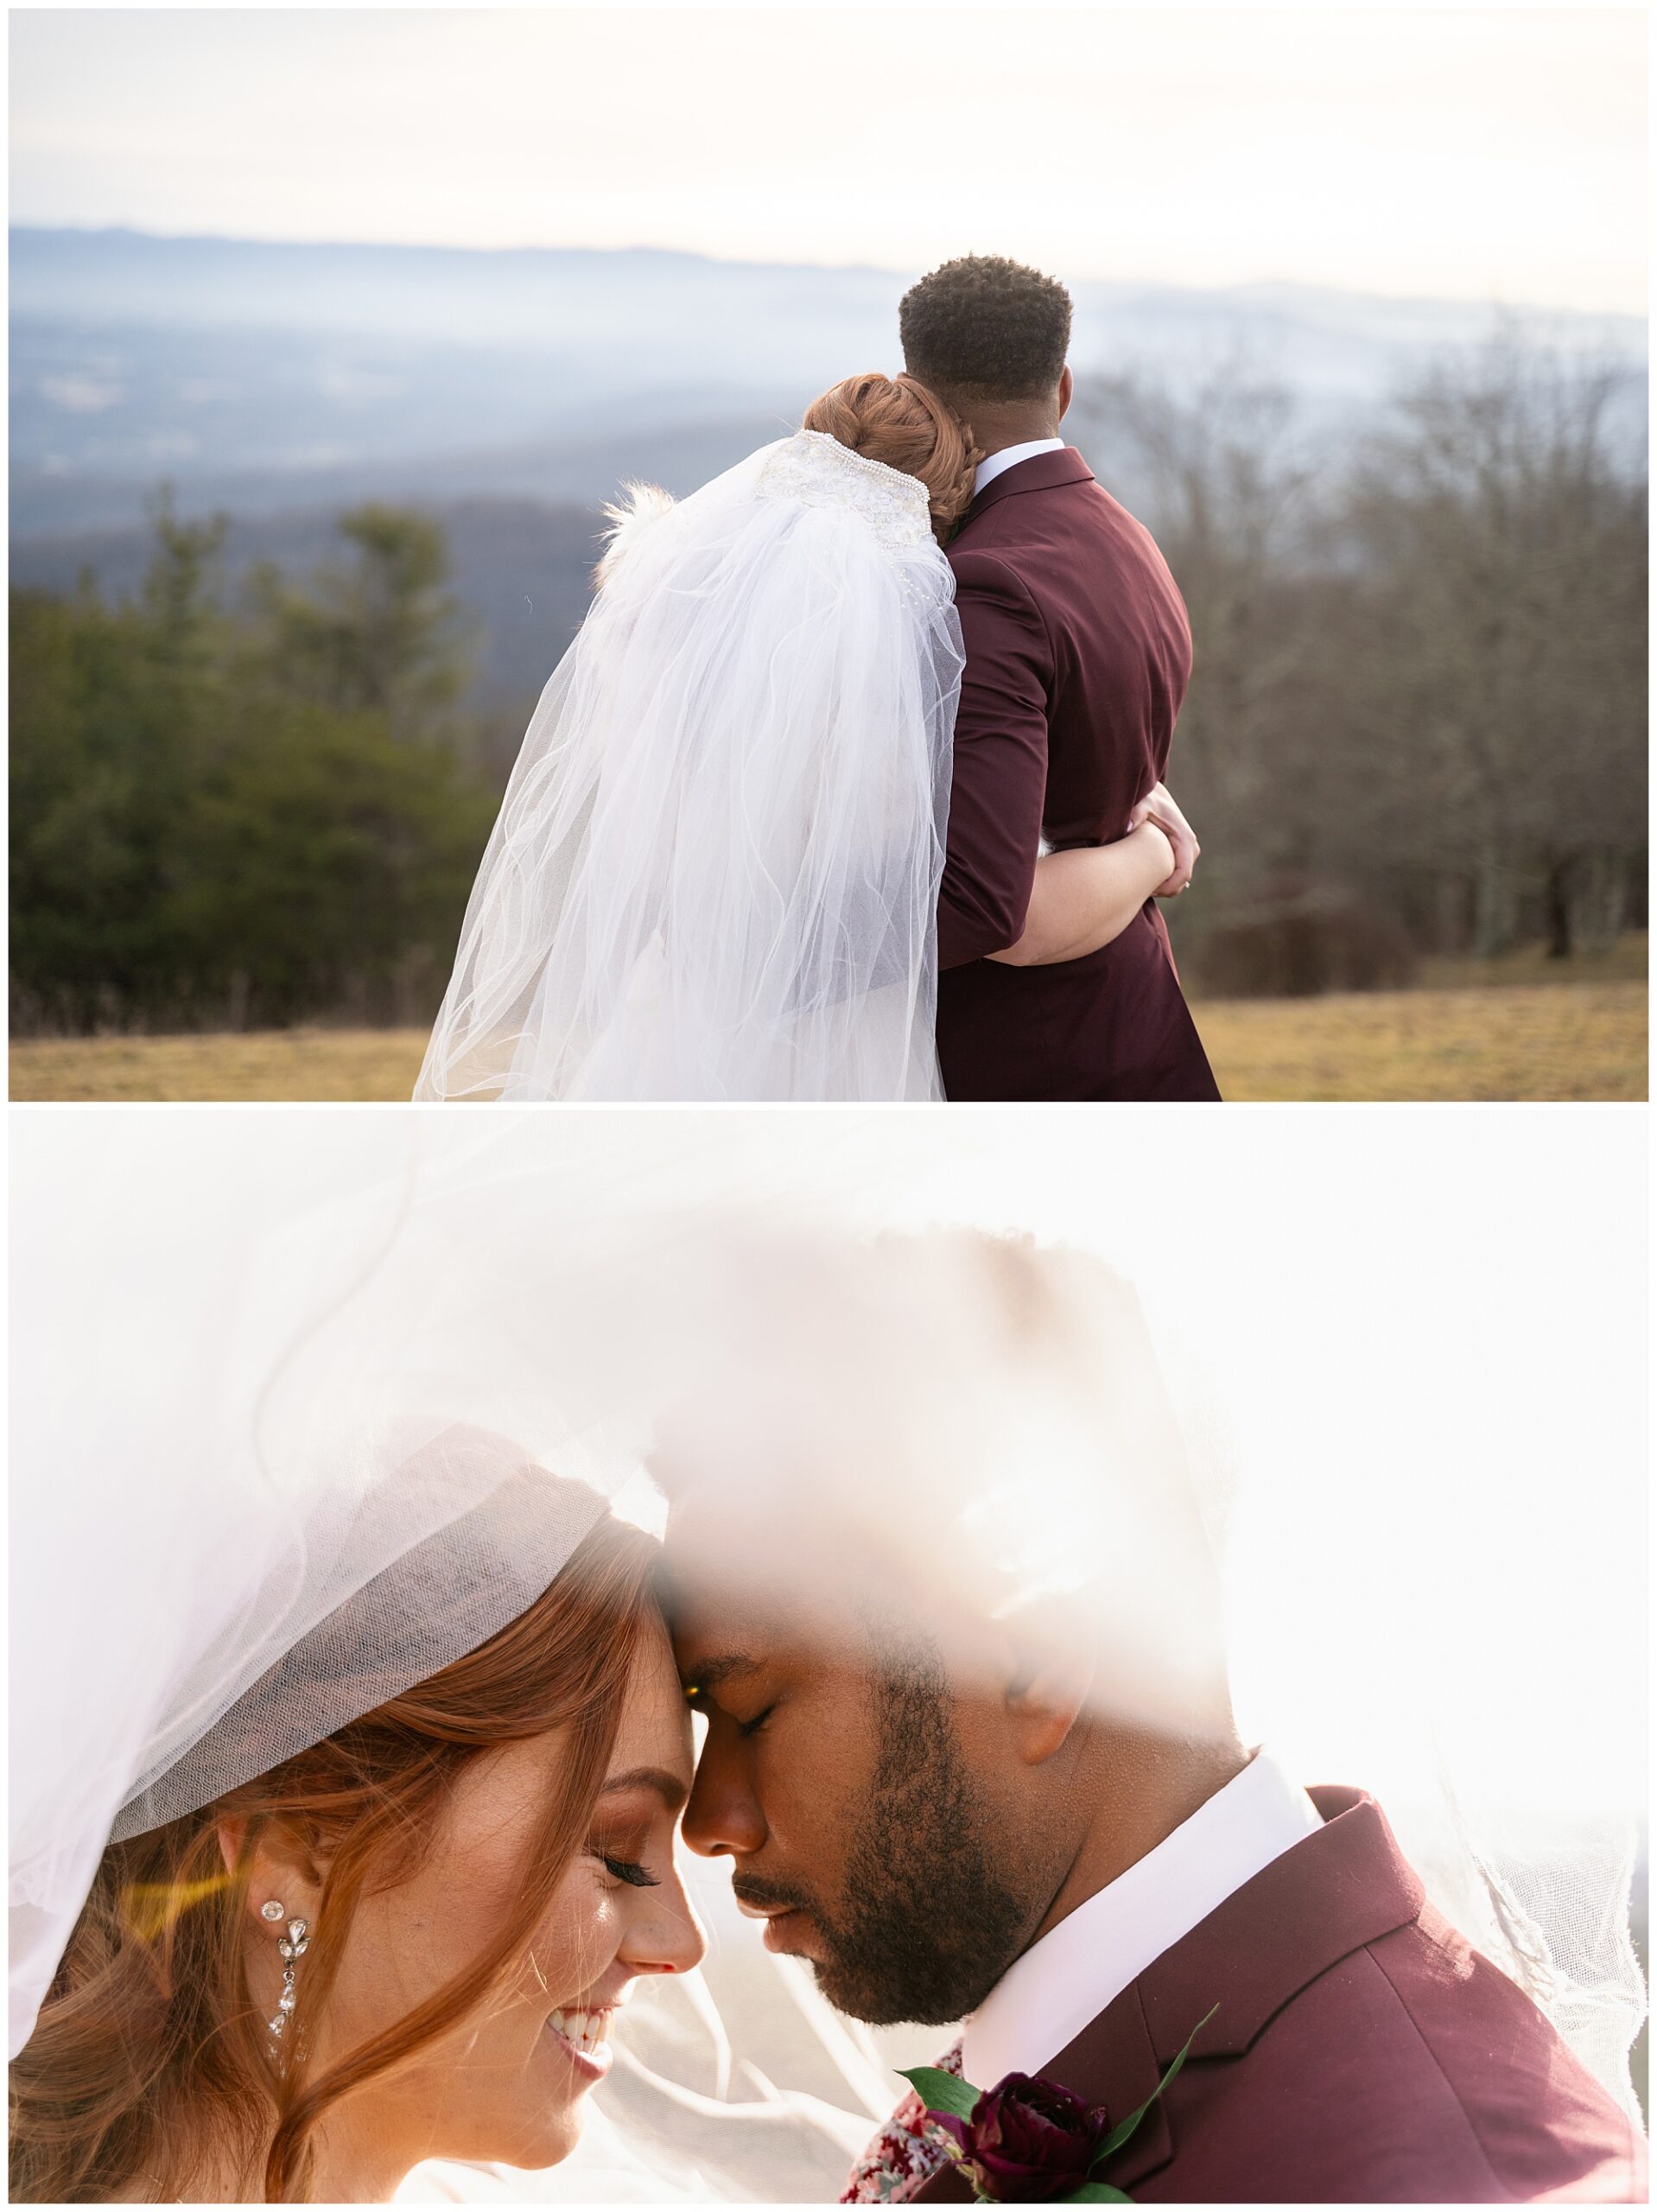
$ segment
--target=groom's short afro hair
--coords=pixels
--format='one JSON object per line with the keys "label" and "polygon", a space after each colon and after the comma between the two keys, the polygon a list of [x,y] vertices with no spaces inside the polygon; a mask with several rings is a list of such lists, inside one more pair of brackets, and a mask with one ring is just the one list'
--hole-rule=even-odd
{"label": "groom's short afro hair", "polygon": [[957,393],[995,403],[1044,398],[1056,389],[1065,365],[1070,338],[1072,304],[1068,290],[1054,279],[1006,257],[972,256],[948,262],[924,276],[904,296],[899,307],[900,335],[907,372],[945,397]]}

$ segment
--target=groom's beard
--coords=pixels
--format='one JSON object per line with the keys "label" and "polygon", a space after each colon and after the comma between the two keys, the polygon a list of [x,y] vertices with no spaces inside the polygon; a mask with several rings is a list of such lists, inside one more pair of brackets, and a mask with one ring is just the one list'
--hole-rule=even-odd
{"label": "groom's beard", "polygon": [[964,1764],[946,1704],[943,1673],[910,1669],[878,1684],[879,1751],[874,1778],[848,1856],[843,1915],[833,1919],[808,1891],[738,1876],[734,1889],[751,1904],[794,1904],[809,1912],[819,1933],[823,1956],[813,1963],[821,1990],[835,2007],[871,2024],[954,2023],[982,2002],[1021,1948],[1030,1914],[998,1872],[989,1811]]}

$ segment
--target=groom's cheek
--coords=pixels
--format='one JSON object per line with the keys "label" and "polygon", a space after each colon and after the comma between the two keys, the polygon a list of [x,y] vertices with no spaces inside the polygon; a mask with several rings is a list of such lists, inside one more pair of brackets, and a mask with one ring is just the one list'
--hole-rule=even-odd
{"label": "groom's cheek", "polygon": [[[787,1827],[801,1876],[826,1900],[838,1900],[852,1833],[874,1791],[879,1756],[878,1738],[863,1686],[835,1682],[819,1709],[809,1714],[803,1700],[785,1745],[780,1735],[773,1751],[778,1796],[787,1796]],[[780,1802],[774,1826],[780,1828],[783,1817]]]}

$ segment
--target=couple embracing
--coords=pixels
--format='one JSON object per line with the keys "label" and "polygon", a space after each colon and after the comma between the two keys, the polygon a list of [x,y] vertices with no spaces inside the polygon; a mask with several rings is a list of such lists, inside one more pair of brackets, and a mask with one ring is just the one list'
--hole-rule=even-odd
{"label": "couple embracing", "polygon": [[589,616],[539,701],[475,885],[416,1097],[625,1100],[1214,1100],[1219,1093],[1179,986],[1158,901],[1188,886],[1198,847],[1164,779],[1192,657],[1184,605],[1151,535],[1101,486],[1059,429],[1071,397],[1070,296],[1057,283],[1008,260],[973,257],[943,265],[907,292],[899,308],[905,374],[851,376],[809,407],[799,429],[679,502],[636,486],[615,520]]}
{"label": "couple embracing", "polygon": [[[383,2201],[427,2158],[547,2170],[571,2154],[629,1996],[694,1971],[704,1950],[675,1847],[732,1862],[735,1900],[851,2020],[931,2023],[941,2047],[843,2183],[848,2201],[1103,2198],[1197,2202],[1638,2200],[1644,2144],[1627,2110],[1567,2044],[1603,1992],[1535,1974],[1551,1930],[1506,1900],[1500,1966],[1436,1910],[1374,1799],[1354,1786],[1308,1789],[1233,1723],[1218,1579],[1199,1497],[1134,1300],[1092,1260],[959,1231],[755,1255],[728,1320],[699,1340],[653,1427],[649,1464],[668,1511],[664,1543],[615,1518],[598,1492],[468,1423],[400,1423],[269,1526],[225,1513],[223,1461],[201,1486],[200,1569],[129,1602],[111,1564],[98,1704],[68,1705],[72,1737],[32,1730],[13,1781],[29,1839],[12,1872],[12,2196],[25,2202]],[[813,2113],[783,2071],[792,1997],[720,2031],[770,2082],[747,2116],[775,2141]],[[667,2085],[686,2126],[726,2106],[689,2077]],[[706,2195],[693,2146],[666,2175],[662,2195]],[[65,1552],[97,1580],[98,1526]],[[758,1954],[741,1986],[767,1994]]]}

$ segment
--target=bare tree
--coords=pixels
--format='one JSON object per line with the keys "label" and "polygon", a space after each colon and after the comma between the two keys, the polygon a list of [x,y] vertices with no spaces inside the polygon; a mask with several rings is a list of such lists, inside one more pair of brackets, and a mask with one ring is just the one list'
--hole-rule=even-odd
{"label": "bare tree", "polygon": [[1584,362],[1525,346],[1505,330],[1475,358],[1437,368],[1400,397],[1394,423],[1368,443],[1354,472],[1345,521],[1373,594],[1374,620],[1353,673],[1367,734],[1419,792],[1421,858],[1470,896],[1475,949],[1493,954],[1514,939],[1530,912],[1544,907],[1552,950],[1567,954],[1580,934],[1616,934],[1644,840],[1645,486],[1618,462],[1608,421],[1632,373],[1624,365]]}
{"label": "bare tree", "polygon": [[1176,753],[1175,781],[1206,839],[1204,868],[1181,926],[1188,941],[1281,912],[1286,897],[1388,918],[1419,944],[1491,952],[1544,930],[1556,952],[1615,933],[1632,918],[1644,844],[1645,473],[1621,427],[1634,419],[1641,372],[1624,363],[1566,359],[1501,327],[1487,347],[1438,365],[1398,397],[1382,423],[1313,450],[1286,394],[1233,361],[1181,395],[1137,375],[1093,381],[1077,392],[1077,441],[1146,518],[1168,557],[1191,613],[1197,662]]}
{"label": "bare tree", "polygon": [[1247,880],[1294,855],[1297,834],[1275,802],[1276,766],[1304,668],[1303,641],[1281,602],[1296,566],[1296,535],[1304,519],[1311,470],[1292,448],[1293,408],[1290,396],[1234,361],[1220,366],[1183,397],[1136,376],[1101,379],[1080,394],[1080,435],[1101,445],[1126,444],[1146,493],[1157,535],[1191,611],[1197,652],[1192,688],[1180,728],[1179,780],[1196,807],[1239,830],[1222,845],[1219,872]]}

